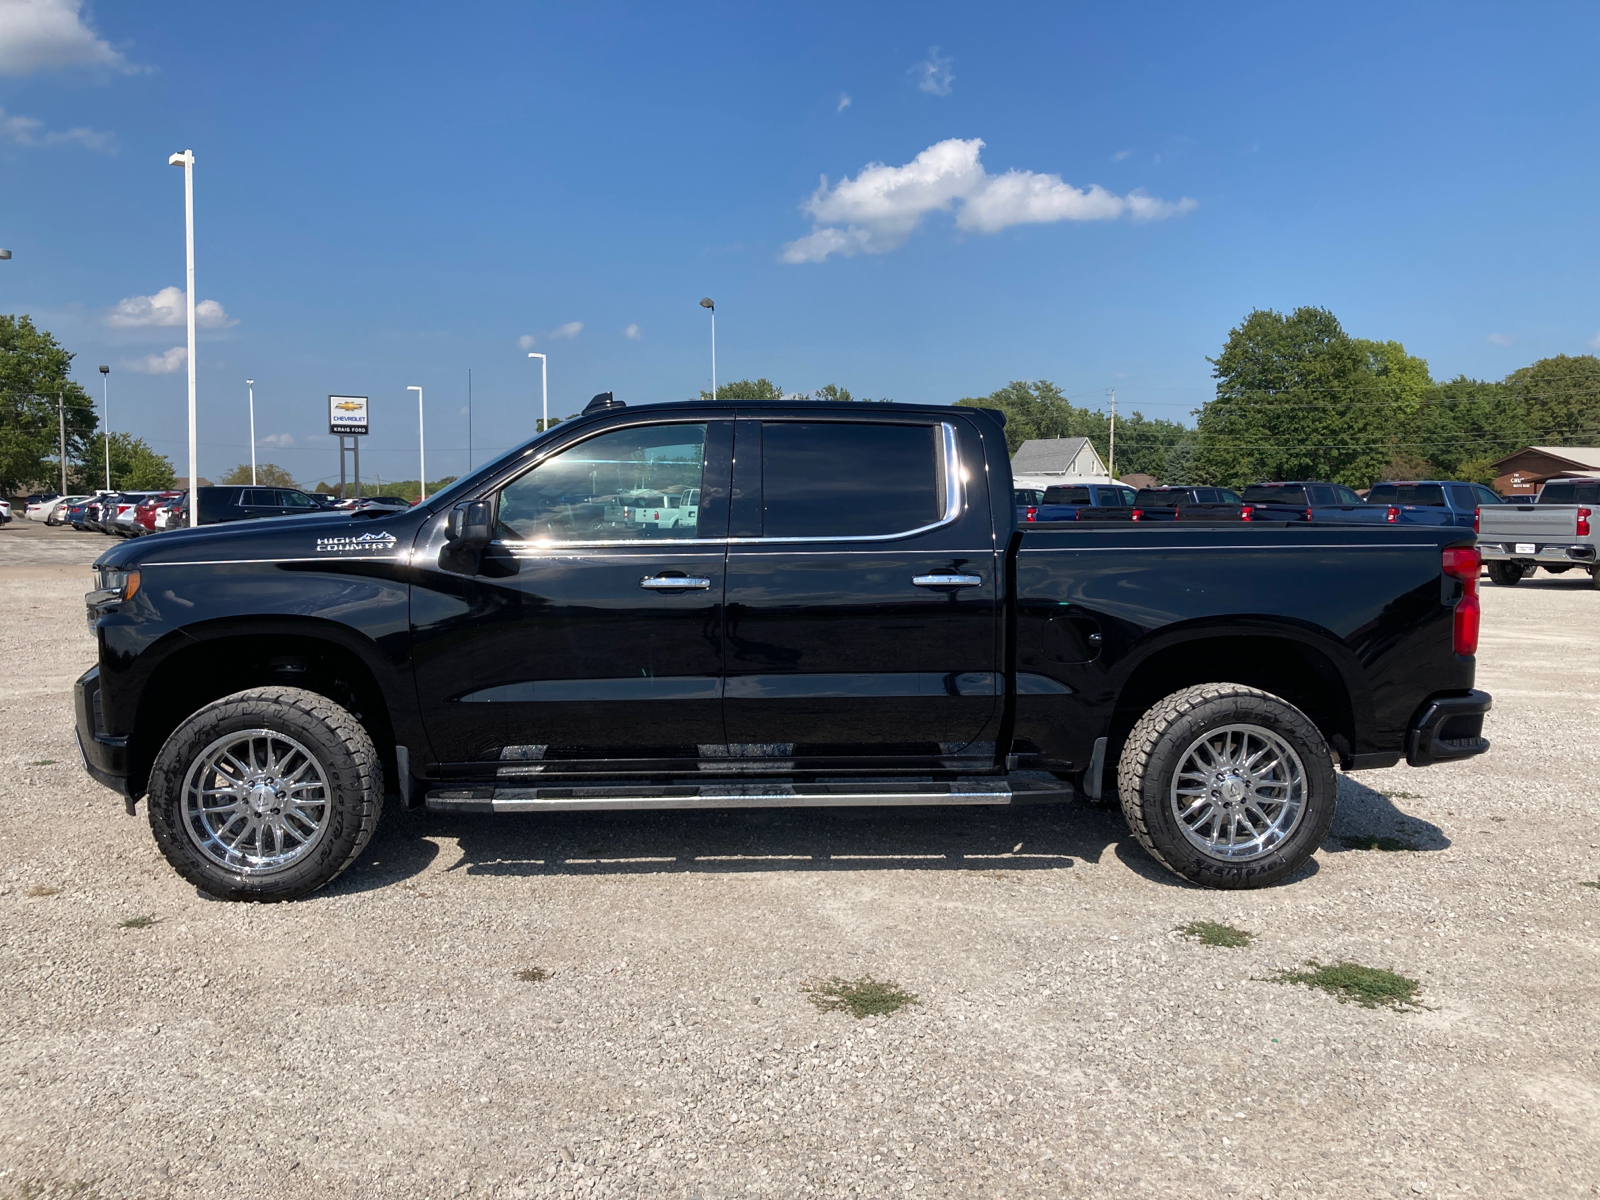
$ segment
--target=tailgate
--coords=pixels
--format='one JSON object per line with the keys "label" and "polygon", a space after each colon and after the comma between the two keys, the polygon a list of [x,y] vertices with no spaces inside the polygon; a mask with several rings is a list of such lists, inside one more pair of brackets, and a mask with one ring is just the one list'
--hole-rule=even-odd
{"label": "tailgate", "polygon": [[1577,505],[1486,505],[1479,509],[1479,539],[1536,542],[1560,539],[1569,540],[1576,536]]}

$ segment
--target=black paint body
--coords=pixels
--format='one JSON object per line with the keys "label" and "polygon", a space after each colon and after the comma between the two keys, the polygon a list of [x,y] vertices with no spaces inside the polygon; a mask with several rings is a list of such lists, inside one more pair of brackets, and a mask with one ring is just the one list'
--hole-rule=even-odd
{"label": "black paint body", "polygon": [[[111,547],[96,566],[141,573],[132,599],[90,593],[100,664],[79,683],[79,735],[95,778],[137,797],[165,735],[200,704],[250,685],[302,681],[355,707],[384,749],[391,770],[408,761],[415,796],[432,780],[501,779],[533,771],[549,777],[667,778],[745,766],[790,774],[1003,773],[1013,767],[1083,772],[1100,737],[1116,747],[1147,704],[1188,684],[1225,678],[1269,687],[1309,712],[1347,767],[1388,765],[1405,753],[1408,727],[1430,698],[1465,694],[1473,683],[1474,660],[1452,653],[1452,610],[1462,585],[1441,573],[1441,548],[1472,541],[1462,530],[1266,524],[1016,524],[1005,435],[993,417],[974,409],[905,405],[727,404],[618,408],[568,422],[407,512],[366,517],[336,512],[171,532]],[[707,424],[705,471],[694,537],[587,545],[501,544],[463,552],[446,539],[453,507],[488,497],[550,455],[608,429],[669,421]],[[922,424],[945,437],[965,479],[957,504],[933,524],[900,537],[772,540],[761,535],[760,430],[780,421]],[[668,574],[707,580],[695,590],[643,590],[641,581]],[[977,576],[973,587],[913,586],[913,576]]]}

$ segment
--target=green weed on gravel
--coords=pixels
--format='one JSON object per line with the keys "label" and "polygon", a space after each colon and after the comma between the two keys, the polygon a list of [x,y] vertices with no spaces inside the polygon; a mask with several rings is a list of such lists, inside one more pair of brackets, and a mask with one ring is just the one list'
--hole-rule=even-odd
{"label": "green weed on gravel", "polygon": [[40,767],[52,765],[57,765],[57,760],[50,760],[46,759],[33,761],[28,764],[31,767]]}
{"label": "green weed on gravel", "polygon": [[833,976],[826,983],[804,986],[802,990],[820,1011],[848,1011],[858,1020],[872,1015],[887,1016],[910,1004],[921,1003],[916,995],[907,992],[892,982],[877,980],[868,974],[852,981],[845,981]]}
{"label": "green weed on gravel", "polygon": [[158,922],[158,918],[148,914],[133,917],[118,923],[118,928],[127,929],[142,929],[150,927]]}
{"label": "green weed on gravel", "polygon": [[1343,836],[1338,839],[1346,849],[1370,851],[1375,850],[1385,852],[1417,851],[1418,847],[1415,843],[1399,838],[1366,834],[1368,835]]}
{"label": "green weed on gravel", "polygon": [[1595,889],[1600,889],[1600,881],[1580,881],[1580,886]]}
{"label": "green weed on gravel", "polygon": [[1324,990],[1335,996],[1342,1003],[1355,1002],[1366,1008],[1391,1007],[1403,1010],[1416,1010],[1422,1007],[1417,998],[1421,982],[1391,971],[1343,961],[1334,965],[1324,965],[1314,960],[1308,960],[1304,965],[1308,970],[1284,970],[1277,973],[1270,981],[1288,984],[1302,984]]}
{"label": "green weed on gravel", "polygon": [[533,983],[542,982],[550,978],[551,973],[548,969],[536,966],[522,969],[516,972],[516,977],[519,981]]}
{"label": "green weed on gravel", "polygon": [[27,889],[26,896],[33,898],[41,898],[54,896],[61,893],[62,888],[46,885],[34,885]]}
{"label": "green weed on gravel", "polygon": [[1256,935],[1252,932],[1222,923],[1206,921],[1195,921],[1176,928],[1179,934],[1204,946],[1235,948],[1247,948]]}

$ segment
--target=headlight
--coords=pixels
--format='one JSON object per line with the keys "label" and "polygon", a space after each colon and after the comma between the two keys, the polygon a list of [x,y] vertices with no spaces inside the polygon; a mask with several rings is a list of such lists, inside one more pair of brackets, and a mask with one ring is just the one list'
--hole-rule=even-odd
{"label": "headlight", "polygon": [[141,580],[140,572],[136,569],[128,569],[103,568],[96,571],[98,589],[105,593],[112,593],[107,598],[122,601],[130,600],[138,591]]}

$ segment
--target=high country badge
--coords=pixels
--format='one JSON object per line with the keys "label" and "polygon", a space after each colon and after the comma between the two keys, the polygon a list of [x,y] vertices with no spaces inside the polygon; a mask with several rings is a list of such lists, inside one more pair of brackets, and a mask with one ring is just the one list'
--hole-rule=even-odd
{"label": "high country badge", "polygon": [[351,536],[338,536],[317,538],[316,549],[318,553],[335,553],[351,551],[364,552],[391,551],[395,548],[397,540],[394,534],[389,532],[378,533],[368,532],[357,537]]}

